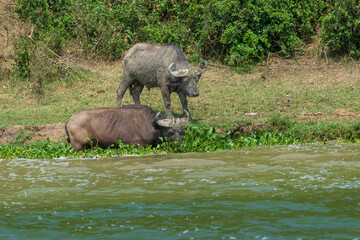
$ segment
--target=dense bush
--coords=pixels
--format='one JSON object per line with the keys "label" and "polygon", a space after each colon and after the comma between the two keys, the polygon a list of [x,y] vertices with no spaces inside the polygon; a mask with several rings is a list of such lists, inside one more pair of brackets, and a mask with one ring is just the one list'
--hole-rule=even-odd
{"label": "dense bush", "polygon": [[31,89],[37,94],[43,94],[43,88],[48,83],[60,80],[70,80],[76,78],[80,72],[78,72],[71,62],[66,59],[66,57],[62,57],[53,51],[49,46],[52,39],[51,37],[36,41],[29,36],[21,35],[15,39],[13,59],[15,63],[13,76],[19,81],[26,82]]}
{"label": "dense bush", "polygon": [[[320,12],[324,11],[324,4],[319,4],[320,1],[304,1],[272,0],[268,1],[258,0],[239,1],[235,0],[227,0],[225,1],[211,1],[205,14],[205,26],[203,39],[204,49],[208,49],[206,53],[221,59],[228,65],[241,67],[261,61],[267,57],[269,53],[279,53],[285,57],[289,57],[297,51],[301,49],[303,40],[309,40],[316,32],[316,24],[320,16]],[[206,46],[209,42],[213,44],[210,49]]]}
{"label": "dense bush", "polygon": [[335,1],[334,7],[331,10],[324,18],[322,23],[323,23],[322,41],[324,45],[328,46],[330,53],[339,56],[344,56],[344,55],[355,58],[359,58],[360,56],[360,8],[359,1],[355,0],[348,0],[344,1]]}
{"label": "dense bush", "polygon": [[287,0],[277,1],[252,0],[242,1],[235,0],[215,1],[178,1],[160,0],[138,1],[123,1],[113,0],[109,1],[89,0],[17,0],[17,8],[23,18],[28,20],[37,26],[37,33],[43,33],[56,36],[53,47],[59,50],[67,40],[76,39],[89,58],[100,52],[111,58],[120,58],[122,52],[136,42],[143,41],[161,43],[175,43],[189,51],[193,51],[199,54],[218,56],[233,65],[248,61],[259,61],[270,51],[281,51],[287,55],[300,47],[302,38],[307,38],[315,32],[315,27],[320,14],[323,10],[323,4],[319,4],[319,0],[303,1],[291,1]]}
{"label": "dense bush", "polygon": [[[253,64],[265,60],[272,52],[285,57],[290,57],[298,51],[302,51],[303,43],[311,40],[323,22],[323,44],[327,45],[330,50],[338,54],[348,54],[355,57],[359,57],[359,31],[358,27],[359,5],[355,0],[344,1],[336,0],[329,1],[323,0],[218,0],[210,1],[142,0],[138,1],[122,0],[17,0],[17,10],[22,18],[35,26],[33,37],[34,41],[43,41],[47,39],[48,47],[58,55],[62,55],[71,53],[89,58],[117,59],[122,57],[125,51],[138,42],[165,43],[172,43],[181,47],[194,60],[201,58],[218,60],[228,65],[241,69],[251,68]],[[24,55],[16,57],[23,62]],[[24,70],[22,75],[30,74]]]}

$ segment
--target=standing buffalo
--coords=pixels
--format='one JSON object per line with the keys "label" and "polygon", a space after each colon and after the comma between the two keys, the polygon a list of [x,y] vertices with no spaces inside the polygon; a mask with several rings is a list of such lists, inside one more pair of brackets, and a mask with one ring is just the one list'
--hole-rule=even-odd
{"label": "standing buffalo", "polygon": [[119,108],[104,108],[85,110],[79,112],[68,120],[65,126],[65,130],[67,135],[67,140],[76,151],[86,148],[91,146],[91,141],[103,148],[112,146],[117,147],[116,141],[119,140],[125,144],[131,144],[144,146],[149,145],[155,146],[161,142],[160,137],[167,138],[172,142],[176,139],[181,139],[182,126],[186,125],[189,119],[189,114],[185,113],[186,117],[171,119],[165,119],[161,117],[149,107],[142,105],[129,105]]}
{"label": "standing buffalo", "polygon": [[171,101],[170,96],[171,92],[176,92],[179,96],[184,111],[189,112],[187,104],[186,96],[193,97],[199,96],[199,92],[197,87],[197,83],[202,74],[206,71],[207,65],[206,61],[202,61],[200,68],[189,68],[188,64],[182,52],[178,46],[172,45],[156,45],[143,43],[139,43],[130,49],[124,57],[124,69],[122,81],[117,91],[117,107],[121,107],[121,101],[128,87],[135,103],[140,105],[140,95],[145,85],[149,89],[155,87],[159,87],[161,91],[166,111],[165,112],[168,118],[173,117],[170,110]]}

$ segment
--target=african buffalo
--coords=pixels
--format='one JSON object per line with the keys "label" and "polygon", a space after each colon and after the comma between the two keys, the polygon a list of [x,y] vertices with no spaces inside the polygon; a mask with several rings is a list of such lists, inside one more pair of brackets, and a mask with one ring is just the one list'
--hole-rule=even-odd
{"label": "african buffalo", "polygon": [[65,129],[67,136],[67,140],[76,151],[86,148],[91,146],[91,142],[105,148],[112,146],[117,147],[116,141],[120,139],[122,143],[127,144],[139,145],[143,146],[150,145],[155,146],[161,142],[160,137],[167,138],[173,142],[176,138],[180,140],[181,136],[182,126],[186,125],[189,119],[189,114],[185,117],[181,118],[165,119],[149,107],[142,105],[128,105],[120,108],[101,108],[81,111],[69,119],[65,125]]}
{"label": "african buffalo", "polygon": [[168,118],[173,117],[170,110],[171,101],[170,96],[171,92],[176,92],[179,96],[184,112],[187,111],[189,113],[186,96],[193,97],[199,96],[199,92],[197,87],[197,83],[202,74],[206,71],[207,65],[206,61],[202,61],[200,68],[189,68],[184,55],[178,46],[169,44],[165,45],[158,45],[142,43],[138,43],[128,51],[124,58],[124,68],[123,77],[117,92],[117,107],[121,106],[122,99],[128,87],[136,105],[140,103],[140,95],[145,85],[149,89],[155,87],[159,87],[161,91],[166,111],[165,112]]}

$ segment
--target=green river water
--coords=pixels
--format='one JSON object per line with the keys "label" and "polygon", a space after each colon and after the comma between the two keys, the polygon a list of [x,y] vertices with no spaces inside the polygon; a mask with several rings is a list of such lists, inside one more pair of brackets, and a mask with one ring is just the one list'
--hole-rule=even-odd
{"label": "green river water", "polygon": [[250,148],[212,153],[196,153],[165,155],[115,157],[117,158],[74,160],[70,159],[36,160],[17,159],[13,160],[0,159],[0,239],[263,239],[360,239],[360,144],[333,144],[329,145],[283,146]]}

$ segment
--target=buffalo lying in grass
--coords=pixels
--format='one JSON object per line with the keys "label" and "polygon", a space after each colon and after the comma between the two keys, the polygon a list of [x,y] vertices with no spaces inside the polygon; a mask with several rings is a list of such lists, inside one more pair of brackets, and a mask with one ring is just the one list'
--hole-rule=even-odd
{"label": "buffalo lying in grass", "polygon": [[65,129],[67,136],[67,140],[76,151],[90,147],[92,143],[104,148],[111,147],[118,147],[117,140],[120,140],[123,144],[128,144],[144,146],[149,145],[155,146],[161,142],[160,137],[167,138],[172,142],[176,139],[181,139],[182,128],[189,120],[189,114],[185,112],[186,117],[169,119],[161,117],[160,114],[155,112],[149,107],[142,105],[129,105],[119,108],[101,108],[81,111],[69,119],[65,125]]}

